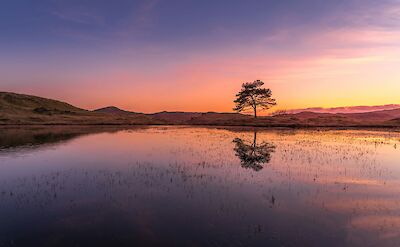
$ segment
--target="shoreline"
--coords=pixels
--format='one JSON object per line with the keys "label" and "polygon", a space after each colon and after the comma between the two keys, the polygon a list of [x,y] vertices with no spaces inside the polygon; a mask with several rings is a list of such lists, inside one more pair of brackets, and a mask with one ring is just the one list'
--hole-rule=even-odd
{"label": "shoreline", "polygon": [[232,125],[210,124],[121,124],[105,123],[101,124],[97,123],[74,124],[68,123],[69,124],[57,123],[46,123],[42,124],[0,124],[0,128],[5,128],[9,127],[13,128],[24,127],[85,127],[159,127],[163,126],[170,127],[198,127],[225,128],[246,128],[269,129],[273,129],[316,130],[382,130],[393,131],[397,132],[400,131],[400,126],[369,125],[358,125],[346,126],[332,125],[326,126],[318,125],[320,126],[300,125],[295,124],[291,125]]}

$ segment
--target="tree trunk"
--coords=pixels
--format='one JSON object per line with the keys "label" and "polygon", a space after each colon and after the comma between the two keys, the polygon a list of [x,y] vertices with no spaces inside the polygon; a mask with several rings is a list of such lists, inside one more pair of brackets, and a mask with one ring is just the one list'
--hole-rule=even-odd
{"label": "tree trunk", "polygon": [[254,118],[257,118],[257,108],[256,107],[252,108],[254,109]]}

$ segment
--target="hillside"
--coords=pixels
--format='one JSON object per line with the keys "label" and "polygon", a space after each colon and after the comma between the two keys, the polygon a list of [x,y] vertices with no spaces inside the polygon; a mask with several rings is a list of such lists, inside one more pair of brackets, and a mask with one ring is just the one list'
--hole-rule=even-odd
{"label": "hillside", "polygon": [[0,124],[6,125],[21,124],[149,124],[151,123],[149,118],[145,116],[125,117],[120,115],[114,116],[107,114],[89,111],[76,107],[64,102],[59,101],[35,96],[20,94],[5,92],[0,92]]}
{"label": "hillside", "polygon": [[85,110],[60,101],[33,96],[4,92],[0,92],[0,124],[4,125],[27,124],[52,124],[69,125],[74,124],[87,125],[181,125],[255,126],[274,127],[400,127],[400,109],[384,110],[371,112],[357,113],[327,113],[303,112],[292,114],[284,114],[273,116],[260,117],[255,120],[252,116],[237,113],[195,112],[161,112],[149,114],[139,113],[127,111],[114,107],[107,107],[91,111]]}
{"label": "hillside", "polygon": [[318,107],[299,109],[295,109],[287,110],[286,112],[290,114],[294,114],[304,112],[325,113],[339,114],[340,113],[362,113],[379,111],[388,110],[398,109],[400,108],[400,104],[389,104],[385,105],[365,106],[356,106],[340,107],[326,108]]}
{"label": "hillside", "polygon": [[168,112],[165,111],[156,113],[151,114],[147,114],[154,119],[168,123],[179,124],[186,124],[192,119],[200,117],[202,113],[196,112]]}
{"label": "hillside", "polygon": [[79,114],[86,113],[87,111],[73,106],[69,104],[59,101],[40,97],[20,94],[4,92],[0,92],[0,109],[2,113],[14,114],[27,113],[27,112],[34,113],[49,114],[47,115],[56,114]]}
{"label": "hillside", "polygon": [[280,115],[272,117],[273,121],[278,124],[292,124],[304,126],[386,126],[390,127],[394,126],[398,126],[394,120],[400,118],[400,109],[394,109],[392,110],[386,110],[370,112],[358,113],[337,113],[339,114],[327,113],[303,112],[292,114],[288,114]]}
{"label": "hillside", "polygon": [[117,114],[130,115],[137,114],[141,114],[143,113],[138,113],[134,112],[126,111],[114,106],[109,106],[107,107],[106,107],[94,110],[93,112],[103,113],[110,114],[114,114],[119,115]]}

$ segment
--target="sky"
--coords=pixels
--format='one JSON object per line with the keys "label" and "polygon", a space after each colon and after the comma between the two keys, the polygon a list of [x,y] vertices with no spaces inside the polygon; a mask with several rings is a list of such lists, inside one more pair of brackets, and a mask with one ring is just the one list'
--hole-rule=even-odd
{"label": "sky", "polygon": [[271,89],[278,104],[274,110],[316,107],[337,107],[346,106],[396,104],[400,103],[400,0],[240,0],[67,0],[2,0],[0,10],[0,90],[36,95],[61,100],[86,109],[93,109],[111,105],[136,112],[179,111],[232,111],[235,94],[239,91],[242,83],[259,79],[265,81],[265,86]]}

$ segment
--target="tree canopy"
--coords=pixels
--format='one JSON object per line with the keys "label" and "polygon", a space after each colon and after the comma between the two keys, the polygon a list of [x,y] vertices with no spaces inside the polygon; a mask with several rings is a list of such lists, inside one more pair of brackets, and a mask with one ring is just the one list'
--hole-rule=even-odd
{"label": "tree canopy", "polygon": [[255,119],[257,116],[257,109],[259,106],[262,110],[266,110],[277,104],[276,103],[276,100],[272,98],[272,91],[268,88],[261,88],[265,84],[261,80],[257,80],[253,82],[247,82],[242,84],[242,87],[240,92],[236,94],[236,98],[233,102],[237,105],[232,109],[238,112],[241,112],[248,109],[253,109]]}

